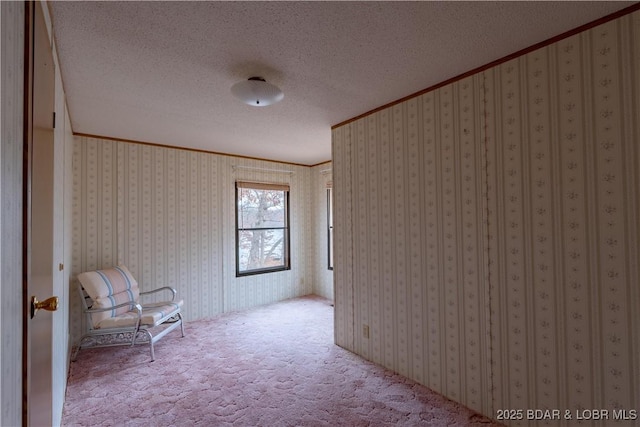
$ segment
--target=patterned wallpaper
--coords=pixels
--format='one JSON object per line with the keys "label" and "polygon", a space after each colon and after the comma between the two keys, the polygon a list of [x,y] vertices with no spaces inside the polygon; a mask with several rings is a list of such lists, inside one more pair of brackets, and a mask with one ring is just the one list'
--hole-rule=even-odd
{"label": "patterned wallpaper", "polygon": [[0,250],[0,390],[0,425],[21,425],[22,398],[20,391],[22,387],[22,325],[19,320],[22,316],[21,305],[15,303],[22,300],[22,202],[23,108],[24,4],[20,2],[0,2],[0,22],[1,38],[0,60],[2,64],[0,78],[1,107],[0,138],[0,227],[2,236]]}
{"label": "patterned wallpaper", "polygon": [[332,131],[332,170],[334,206],[334,293],[334,325],[335,331],[334,336],[336,344],[357,353],[354,344],[355,323],[354,312],[354,293],[353,252],[355,248],[353,240],[353,217],[352,190],[353,186],[352,175],[352,157],[351,126],[343,126]]}
{"label": "patterned wallpaper", "polygon": [[575,408],[640,409],[640,356],[639,242],[640,160],[640,81],[640,13],[635,13],[514,60],[486,72],[488,164],[492,268],[493,350],[496,407]]}
{"label": "patterned wallpaper", "polygon": [[[564,426],[578,424],[576,410],[608,409],[610,419],[590,421],[588,425],[609,425],[616,409],[640,410],[640,292],[638,288],[640,261],[640,148],[640,12],[636,12],[470,77],[333,129],[333,174],[336,199],[336,343],[422,383],[495,419],[502,409],[561,409]],[[541,425],[540,421],[526,419],[504,421],[512,425]],[[572,420],[564,420],[565,410],[571,411]],[[625,425],[640,425],[639,419]]]}
{"label": "patterned wallpaper", "polygon": [[[389,367],[475,409],[486,410],[490,407],[488,368],[488,303],[485,277],[486,251],[483,200],[483,179],[484,147],[476,141],[482,127],[474,112],[479,109],[482,80],[473,77],[366,117],[334,132],[334,169],[336,202],[336,245],[336,277],[336,312],[338,327],[338,343],[375,362]],[[352,264],[351,277],[345,277],[346,264]],[[352,280],[351,290],[345,285],[344,280]],[[351,234],[344,235],[347,229],[353,230]],[[350,199],[351,205],[343,206]]]}
{"label": "patterned wallpaper", "polygon": [[[185,301],[185,318],[189,320],[213,316],[224,312],[243,309],[314,292],[314,221],[317,216],[316,211],[327,207],[317,205],[311,168],[242,158],[85,137],[76,137],[74,148],[74,188],[73,255],[74,277],[79,272],[124,263],[130,268],[143,290],[165,285],[174,286]],[[235,278],[235,184],[236,180],[283,183],[290,184],[292,269],[287,271]],[[74,299],[71,329],[74,339],[78,338],[82,328],[78,299]]]}

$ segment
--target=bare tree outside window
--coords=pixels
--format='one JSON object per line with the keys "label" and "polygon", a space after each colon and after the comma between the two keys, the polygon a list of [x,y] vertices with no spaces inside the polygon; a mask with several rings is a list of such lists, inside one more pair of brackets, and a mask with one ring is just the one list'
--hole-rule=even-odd
{"label": "bare tree outside window", "polygon": [[237,228],[237,276],[284,270],[290,269],[289,254],[288,199],[289,195],[288,186],[279,185],[238,182],[236,186]]}

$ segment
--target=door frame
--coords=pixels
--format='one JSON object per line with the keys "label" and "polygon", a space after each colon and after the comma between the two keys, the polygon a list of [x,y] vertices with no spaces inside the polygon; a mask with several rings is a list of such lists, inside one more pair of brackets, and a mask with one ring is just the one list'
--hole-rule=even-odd
{"label": "door frame", "polygon": [[25,1],[24,21],[24,87],[23,92],[24,96],[23,109],[23,183],[22,254],[22,305],[23,309],[22,324],[22,427],[28,427],[28,368],[29,360],[28,349],[29,337],[27,324],[30,314],[28,285],[29,275],[29,241],[31,220],[30,209],[31,179],[31,166],[30,157],[32,149],[33,133],[33,61],[34,19],[35,3],[30,1]]}

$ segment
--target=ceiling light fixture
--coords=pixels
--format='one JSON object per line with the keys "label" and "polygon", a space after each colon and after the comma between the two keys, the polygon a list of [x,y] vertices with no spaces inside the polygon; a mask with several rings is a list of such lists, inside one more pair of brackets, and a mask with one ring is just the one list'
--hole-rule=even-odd
{"label": "ceiling light fixture", "polygon": [[267,106],[276,103],[284,98],[283,92],[276,86],[267,82],[262,77],[252,77],[247,80],[236,83],[231,88],[231,93],[245,103],[254,106]]}

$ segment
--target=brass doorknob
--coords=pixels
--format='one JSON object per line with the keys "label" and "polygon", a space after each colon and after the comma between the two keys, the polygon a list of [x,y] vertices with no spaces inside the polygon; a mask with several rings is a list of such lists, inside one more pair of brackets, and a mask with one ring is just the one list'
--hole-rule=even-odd
{"label": "brass doorknob", "polygon": [[58,307],[59,303],[59,299],[57,296],[53,296],[43,301],[38,301],[36,296],[32,296],[31,301],[31,318],[35,318],[34,317],[38,310],[43,309],[49,311],[56,311]]}

